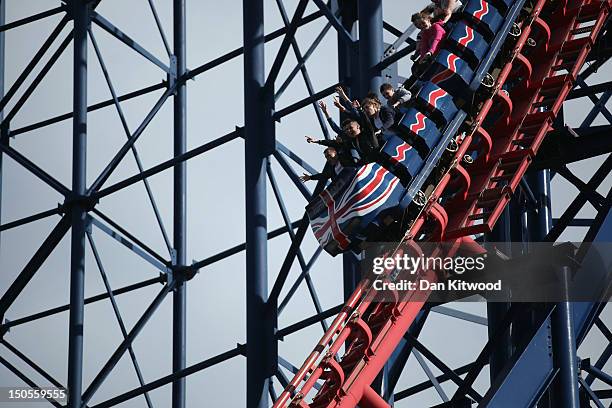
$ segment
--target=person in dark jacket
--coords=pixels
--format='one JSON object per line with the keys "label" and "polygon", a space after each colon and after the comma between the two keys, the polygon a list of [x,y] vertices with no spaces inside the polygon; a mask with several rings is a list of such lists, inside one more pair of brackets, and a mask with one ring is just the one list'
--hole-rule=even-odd
{"label": "person in dark jacket", "polygon": [[316,140],[307,136],[305,140],[309,143],[314,143],[338,149],[345,149],[351,152],[351,156],[355,159],[355,165],[361,165],[376,161],[380,146],[376,133],[364,111],[360,109],[356,111],[360,118],[359,121],[351,119],[346,120],[343,124],[343,134],[346,138],[338,138],[334,140]]}
{"label": "person in dark jacket", "polygon": [[378,98],[366,97],[361,103],[363,111],[376,131],[381,130],[387,130],[393,126],[396,112],[387,106],[383,106]]}
{"label": "person in dark jacket", "polygon": [[375,131],[388,129],[393,125],[395,114],[394,110],[382,105],[375,93],[370,93],[363,99],[361,103],[357,101],[351,101],[346,94],[342,87],[336,87],[339,97],[339,101],[335,101],[335,105],[350,118],[361,122],[362,118],[359,112],[361,110],[365,112],[368,119]]}
{"label": "person in dark jacket", "polygon": [[350,138],[351,144],[356,151],[358,152],[361,159],[360,164],[370,163],[375,161],[379,158],[380,144],[377,131],[373,126],[369,118],[363,109],[356,109],[360,121],[352,120],[347,122],[343,129]]}
{"label": "person in dark jacket", "polygon": [[299,178],[304,182],[312,180],[320,180],[335,179],[339,174],[342,170],[343,167],[340,163],[336,149],[332,147],[327,147],[324,151],[324,155],[328,164],[325,167],[323,172],[316,174],[310,175],[305,173]]}
{"label": "person in dark jacket", "polygon": [[[350,143],[345,143],[350,139],[348,135],[346,135],[342,127],[339,126],[329,114],[326,103],[320,100],[318,104],[321,109],[330,127],[337,135],[336,139],[324,140],[316,140],[310,136],[306,136],[306,141],[309,143],[314,143],[334,148],[336,150],[340,164],[344,167],[353,167],[357,165],[360,160],[358,153],[350,148]],[[351,120],[347,119],[341,124],[344,125]]]}

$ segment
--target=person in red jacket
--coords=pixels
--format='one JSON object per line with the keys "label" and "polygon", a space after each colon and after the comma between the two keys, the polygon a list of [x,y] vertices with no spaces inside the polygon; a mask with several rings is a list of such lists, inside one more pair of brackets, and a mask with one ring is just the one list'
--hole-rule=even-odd
{"label": "person in red jacket", "polygon": [[424,13],[417,13],[412,16],[412,22],[417,28],[421,30],[417,51],[421,61],[423,61],[435,54],[439,47],[441,42],[447,34],[443,26],[443,21],[432,22],[432,18],[431,15]]}
{"label": "person in red jacket", "polygon": [[411,59],[416,62],[412,65],[411,71],[413,75],[404,82],[404,87],[412,93],[417,92],[413,88],[417,83],[422,75],[427,69],[432,56],[436,53],[446,35],[446,30],[444,29],[442,21],[433,21],[434,17],[430,14],[426,12],[421,12],[413,14],[411,20],[417,28],[421,30],[417,38],[416,51]]}

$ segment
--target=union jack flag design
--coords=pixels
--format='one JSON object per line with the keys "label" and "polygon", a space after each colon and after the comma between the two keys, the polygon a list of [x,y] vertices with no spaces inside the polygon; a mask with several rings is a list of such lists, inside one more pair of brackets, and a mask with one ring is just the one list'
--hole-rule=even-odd
{"label": "union jack flag design", "polygon": [[[369,163],[358,169],[345,169],[333,183],[309,204],[306,208],[314,234],[322,247],[329,251],[329,247],[336,247],[341,251],[345,250],[354,242],[360,242],[366,226],[373,221],[380,212],[397,205],[405,190],[396,177],[378,163]],[[402,161],[411,146],[407,146],[397,150],[394,155],[396,160]]]}

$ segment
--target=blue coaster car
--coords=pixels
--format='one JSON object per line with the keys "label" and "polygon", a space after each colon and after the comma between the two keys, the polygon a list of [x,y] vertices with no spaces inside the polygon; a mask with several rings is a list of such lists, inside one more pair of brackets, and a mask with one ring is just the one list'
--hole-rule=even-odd
{"label": "blue coaster car", "polygon": [[[375,163],[370,163],[358,168],[345,168],[336,179],[307,205],[306,210],[315,236],[321,246],[333,256],[357,248],[362,241],[386,238],[389,231],[400,230],[406,218],[414,216],[419,204],[411,206],[415,195],[420,195],[418,202],[427,198],[409,185],[412,179],[424,172],[424,165],[428,159],[436,167],[444,154],[443,149],[435,149],[444,139],[446,144],[451,135],[447,125],[457,116],[458,110],[471,106],[474,91],[469,88],[475,77],[474,72],[492,51],[490,43],[499,31],[508,12],[516,0],[468,0],[461,13],[456,14],[461,17],[453,26],[439,51],[425,71],[418,76],[420,88],[414,100],[414,107],[400,109],[403,115],[392,129],[384,134],[384,143]],[[434,149],[440,154],[434,158],[431,153]]]}
{"label": "blue coaster car", "polygon": [[381,150],[381,154],[390,169],[401,179],[405,179],[409,181],[415,176],[422,167],[423,160],[417,151],[413,146],[394,134],[390,134],[385,137],[386,141]]}
{"label": "blue coaster car", "polygon": [[449,123],[458,111],[451,95],[437,85],[431,82],[425,83],[416,96],[415,101],[416,106],[421,110],[429,112],[434,120],[442,127]]}
{"label": "blue coaster car", "polygon": [[461,55],[470,65],[474,70],[484,58],[489,49],[489,45],[482,35],[469,25],[462,21],[457,23],[456,23],[452,31],[448,35],[446,40],[449,45],[460,51]]}
{"label": "blue coaster car", "polygon": [[[405,177],[413,178],[423,168],[424,160],[414,147],[407,143],[395,134],[390,134],[385,136],[386,141],[381,151],[381,155],[387,163],[387,167],[393,168],[393,172],[401,179]],[[391,214],[399,214],[398,209],[399,201],[389,206],[389,210],[385,211],[380,211],[378,215],[378,221],[373,222],[374,226],[385,225],[385,217]],[[406,195],[403,192],[402,196]]]}
{"label": "blue coaster car", "polygon": [[469,85],[474,76],[474,72],[469,66],[467,62],[448,50],[442,49],[438,54],[435,60],[422,77],[423,80],[428,80],[442,88],[446,91],[451,94],[457,99],[470,100],[470,96]]}
{"label": "blue coaster car", "polygon": [[403,139],[409,143],[413,143],[411,139],[406,139],[406,136],[411,137],[409,136],[419,137],[425,140],[425,141],[430,148],[441,136],[436,124],[423,113],[413,108],[408,110],[399,123],[397,127],[409,133],[407,134],[403,132],[398,132],[398,135]]}
{"label": "blue coaster car", "polygon": [[322,192],[310,202],[306,208],[314,234],[322,247],[329,253],[334,256],[356,246],[366,237],[362,236],[368,225],[376,219],[379,213],[397,205],[405,190],[397,178],[388,170],[377,163],[370,163],[358,168],[345,168],[335,180]]}
{"label": "blue coaster car", "polygon": [[499,11],[490,3],[484,0],[470,0],[464,8],[463,11],[463,18],[473,23],[478,30],[481,31],[484,36],[490,39],[495,36],[495,35],[503,23],[503,18]]}

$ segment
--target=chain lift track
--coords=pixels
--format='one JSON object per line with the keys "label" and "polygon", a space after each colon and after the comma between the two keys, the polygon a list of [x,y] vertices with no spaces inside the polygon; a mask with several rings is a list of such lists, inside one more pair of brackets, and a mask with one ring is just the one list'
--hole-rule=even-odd
{"label": "chain lift track", "polygon": [[[437,179],[434,188],[430,188],[427,203],[412,224],[397,251],[410,247],[410,240],[426,239],[431,241],[450,240],[456,243],[473,243],[471,236],[491,231],[538,151],[570,91],[609,14],[611,0],[555,1],[540,0],[535,4],[528,18],[519,22],[520,34],[511,51],[500,48],[497,54],[508,52],[504,63],[488,73],[494,82],[490,97],[483,102],[468,129],[457,140],[458,146],[452,168]],[[380,408],[390,406],[372,387],[372,383],[424,305],[424,301],[413,301],[409,298],[400,298],[394,303],[374,303],[371,281],[363,280],[275,403],[273,408],[290,407],[369,407]],[[468,164],[462,159],[473,152],[477,156],[473,163]],[[346,353],[338,360],[335,356],[346,343]],[[318,391],[313,388],[319,379],[325,381]],[[429,226],[427,236],[423,234],[425,224]],[[513,84],[509,92],[503,88],[509,84]],[[441,196],[449,199],[440,202]]]}

